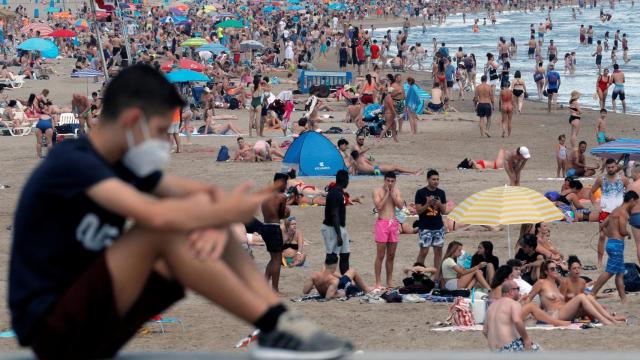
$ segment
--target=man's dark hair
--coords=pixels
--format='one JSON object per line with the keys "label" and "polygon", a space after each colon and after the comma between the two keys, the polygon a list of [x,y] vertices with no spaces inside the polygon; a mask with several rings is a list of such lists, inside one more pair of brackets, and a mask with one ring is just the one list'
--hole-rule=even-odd
{"label": "man's dark hair", "polygon": [[506,262],[506,266],[507,265],[513,268],[516,267],[522,267],[522,261],[517,259],[510,259]]}
{"label": "man's dark hair", "polygon": [[134,65],[123,70],[110,81],[104,93],[103,104],[101,115],[101,120],[114,121],[126,110],[135,107],[139,108],[148,117],[162,115],[170,113],[176,108],[183,107],[185,103],[178,92],[175,86],[168,82],[166,78],[158,71],[146,65]]}
{"label": "man's dark hair", "polygon": [[298,120],[298,125],[301,127],[306,127],[308,122],[308,119],[305,117],[303,117]]}
{"label": "man's dark hair", "polygon": [[611,158],[609,158],[605,161],[605,165],[615,164],[616,162],[616,160]]}
{"label": "man's dark hair", "polygon": [[330,254],[326,254],[325,260],[325,264],[328,265],[333,265],[338,263],[338,258],[337,254],[332,253]]}
{"label": "man's dark hair", "polygon": [[616,70],[620,69],[619,68],[619,66],[617,63],[613,65],[613,69]]}
{"label": "man's dark hair", "polygon": [[638,200],[639,198],[638,194],[634,191],[631,190],[626,192],[623,199],[625,203],[626,203],[632,200]]}
{"label": "man's dark hair", "polygon": [[343,138],[342,138],[338,140],[337,145],[339,148],[342,145],[347,145],[349,144],[347,140]]}
{"label": "man's dark hair", "polygon": [[353,150],[350,155],[351,155],[351,157],[355,160],[357,160],[358,159],[360,155],[358,151],[357,150]]}
{"label": "man's dark hair", "polygon": [[391,171],[384,173],[384,178],[396,179],[396,176],[395,172]]}
{"label": "man's dark hair", "polygon": [[482,75],[481,78],[481,82],[485,82],[487,81],[487,77],[486,75]]}
{"label": "man's dark hair", "polygon": [[92,96],[96,96],[97,98],[98,94],[97,92],[92,92],[91,96],[92,94]]}
{"label": "man's dark hair", "polygon": [[578,180],[573,179],[575,180],[569,180],[569,187],[573,189],[580,190],[584,187],[583,186],[582,183]]}
{"label": "man's dark hair", "polygon": [[439,174],[437,170],[432,169],[427,172],[427,179],[433,176],[439,176]]}
{"label": "man's dark hair", "polygon": [[526,246],[534,249],[534,251],[537,247],[537,237],[533,234],[525,234],[522,239],[522,246]]}
{"label": "man's dark hair", "polygon": [[579,144],[579,146],[584,144],[586,147],[587,143],[586,141],[580,141]]}
{"label": "man's dark hair", "polygon": [[289,175],[285,173],[277,172],[274,176],[274,182],[281,180],[285,182],[289,179]]}
{"label": "man's dark hair", "polygon": [[347,187],[349,180],[349,175],[347,171],[345,170],[339,170],[336,174],[336,185],[341,187],[343,189]]}

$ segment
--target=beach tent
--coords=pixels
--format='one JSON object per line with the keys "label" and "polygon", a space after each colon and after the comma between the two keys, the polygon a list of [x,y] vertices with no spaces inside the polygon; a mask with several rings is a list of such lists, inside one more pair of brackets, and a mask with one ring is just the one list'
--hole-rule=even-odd
{"label": "beach tent", "polygon": [[323,135],[319,133],[311,131],[306,131],[293,141],[287,151],[283,160],[283,166],[286,168],[296,168],[299,176],[334,176],[340,170],[347,170],[344,161],[337,148],[330,140]]}

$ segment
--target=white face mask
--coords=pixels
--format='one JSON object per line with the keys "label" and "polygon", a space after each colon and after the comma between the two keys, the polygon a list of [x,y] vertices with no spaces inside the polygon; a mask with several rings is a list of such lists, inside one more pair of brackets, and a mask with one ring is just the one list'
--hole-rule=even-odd
{"label": "white face mask", "polygon": [[135,144],[133,134],[130,129],[126,129],[126,134],[128,149],[122,161],[123,164],[138,177],[143,178],[151,174],[156,171],[162,170],[166,165],[170,159],[170,153],[171,145],[169,142],[154,138],[151,138],[147,121],[143,119],[140,122],[145,141],[137,145]]}

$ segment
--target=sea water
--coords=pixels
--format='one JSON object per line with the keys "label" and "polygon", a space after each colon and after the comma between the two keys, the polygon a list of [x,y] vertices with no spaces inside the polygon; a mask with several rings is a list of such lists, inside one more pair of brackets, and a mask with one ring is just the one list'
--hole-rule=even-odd
{"label": "sea water", "polygon": [[[597,70],[594,59],[591,55],[595,52],[597,39],[604,41],[604,33],[609,30],[609,51],[603,51],[602,67],[613,71],[610,55],[616,30],[620,29],[620,40],[623,33],[627,34],[629,48],[628,55],[631,61],[624,65],[621,41],[618,42],[617,61],[626,78],[625,89],[628,113],[640,113],[640,57],[638,53],[640,49],[640,0],[633,8],[630,2],[617,4],[613,10],[606,4],[603,12],[613,14],[612,20],[603,24],[600,20],[600,7],[591,9],[583,9],[580,15],[576,7],[577,16],[576,20],[572,20],[572,9],[568,7],[552,11],[553,30],[545,33],[542,49],[545,68],[548,60],[547,51],[549,40],[553,39],[558,49],[558,60],[554,69],[562,75],[558,103],[567,105],[572,90],[577,90],[584,94],[580,103],[587,108],[599,108],[598,100],[592,98],[596,90]],[[431,57],[433,50],[432,39],[436,37],[439,47],[441,42],[445,42],[451,56],[455,54],[460,45],[467,54],[472,53],[476,56],[478,71],[477,82],[486,63],[486,53],[491,51],[498,60],[497,42],[502,35],[509,43],[510,37],[514,38],[518,47],[517,58],[509,60],[511,64],[510,80],[516,70],[520,70],[531,99],[537,99],[536,85],[533,79],[535,59],[528,59],[527,53],[530,34],[530,25],[534,24],[537,39],[537,30],[540,22],[545,22],[548,10],[530,12],[505,12],[497,15],[496,25],[491,25],[491,21],[487,17],[487,25],[483,25],[483,19],[487,13],[467,14],[465,24],[461,14],[449,16],[444,24],[431,26],[427,25],[426,32],[422,32],[422,19],[413,19],[407,42],[410,47],[419,41]],[[593,44],[585,46],[579,44],[579,30],[581,23],[587,27],[593,24],[594,32]],[[571,75],[564,73],[564,53],[576,52],[577,64],[575,73]],[[375,29],[373,36],[380,42],[388,28]],[[390,52],[395,53],[395,38],[400,28],[391,28],[393,43]],[[609,90],[606,105],[610,110],[613,85]],[[478,19],[479,33],[472,33],[474,19]],[[619,99],[616,103],[618,111],[622,111]]]}

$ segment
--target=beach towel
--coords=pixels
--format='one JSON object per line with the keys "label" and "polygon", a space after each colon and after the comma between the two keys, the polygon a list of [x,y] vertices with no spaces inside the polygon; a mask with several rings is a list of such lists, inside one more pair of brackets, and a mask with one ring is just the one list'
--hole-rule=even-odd
{"label": "beach towel", "polygon": [[305,295],[301,297],[291,298],[290,301],[299,303],[300,302],[325,302],[329,300],[325,298],[318,294],[311,294],[309,295]]}
{"label": "beach towel", "polygon": [[[529,326],[525,326],[527,330],[584,330],[588,328],[601,326],[601,324],[590,324],[586,327],[581,323],[573,323],[566,326],[557,326],[538,324]],[[483,331],[483,325],[474,325],[472,326],[450,326],[444,327],[432,328],[431,331],[442,332],[472,331]]]}

